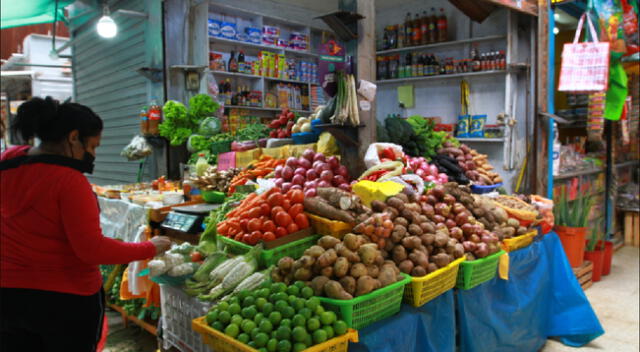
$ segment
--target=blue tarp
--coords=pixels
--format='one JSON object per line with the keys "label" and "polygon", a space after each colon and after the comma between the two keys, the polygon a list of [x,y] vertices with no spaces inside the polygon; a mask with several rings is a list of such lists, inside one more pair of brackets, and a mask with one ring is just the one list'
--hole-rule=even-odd
{"label": "blue tarp", "polygon": [[349,352],[447,352],[455,350],[455,321],[453,289],[418,308],[414,308],[407,304],[403,304],[400,313],[359,330],[360,343],[349,345]]}
{"label": "blue tarp", "polygon": [[510,269],[508,281],[496,278],[471,290],[451,290],[418,309],[403,303],[401,313],[359,330],[360,340],[359,344],[350,344],[349,351],[363,352],[428,351],[448,352],[455,350],[455,335],[458,328],[461,352],[506,351],[538,351],[549,337],[559,337],[563,343],[572,346],[580,346],[605,333],[572,271],[556,233],[549,233],[526,248],[510,253]]}
{"label": "blue tarp", "polygon": [[582,346],[605,332],[572,271],[556,233],[550,233],[526,248],[510,253],[510,268],[508,281],[496,278],[471,290],[457,290],[457,301],[458,327],[460,335],[460,352],[502,351],[537,351],[542,347],[548,337],[559,337],[563,343],[572,346]]}

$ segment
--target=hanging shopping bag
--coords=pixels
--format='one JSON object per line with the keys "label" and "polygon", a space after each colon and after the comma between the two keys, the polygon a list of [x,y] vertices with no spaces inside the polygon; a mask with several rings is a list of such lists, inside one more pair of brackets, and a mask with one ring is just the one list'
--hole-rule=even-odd
{"label": "hanging shopping bag", "polygon": [[[608,83],[609,67],[610,43],[606,42],[599,42],[597,35],[589,16],[585,13],[581,17],[575,34],[573,43],[566,43],[563,48],[559,84],[559,91],[584,93],[606,91]],[[591,37],[594,42],[586,42],[578,43],[578,41],[584,22],[586,16]]]}

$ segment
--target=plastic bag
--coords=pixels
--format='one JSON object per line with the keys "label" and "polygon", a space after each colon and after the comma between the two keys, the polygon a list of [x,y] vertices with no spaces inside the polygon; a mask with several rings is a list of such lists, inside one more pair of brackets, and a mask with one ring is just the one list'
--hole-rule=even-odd
{"label": "plastic bag", "polygon": [[340,152],[336,139],[328,132],[324,132],[320,134],[317,144],[317,152],[321,153],[325,155],[338,155]]}
{"label": "plastic bag", "polygon": [[389,154],[384,157],[391,160],[399,159],[404,157],[404,153],[402,147],[399,145],[391,143],[372,143],[368,148],[365,154],[364,159],[365,165],[368,169],[383,162],[380,157],[380,153],[384,153],[386,152]]}
{"label": "plastic bag", "polygon": [[542,234],[546,234],[552,230],[554,226],[554,219],[553,210],[554,204],[553,200],[545,198],[541,196],[534,194],[530,196],[532,204],[534,205],[543,218],[540,224],[541,228]]}
{"label": "plastic bag", "polygon": [[592,0],[591,5],[592,14],[598,18],[598,26],[600,30],[600,36],[599,40],[605,42],[609,42],[612,58],[618,59],[625,54],[627,50],[625,40],[625,35],[623,27],[623,14],[622,9],[618,1],[614,0]]}
{"label": "plastic bag", "polygon": [[133,137],[129,144],[121,151],[120,155],[127,158],[129,161],[133,161],[141,159],[151,154],[152,150],[150,146],[144,137],[138,135]]}
{"label": "plastic bag", "polygon": [[389,181],[395,182],[401,184],[406,188],[412,193],[416,195],[420,195],[424,193],[425,187],[423,179],[419,176],[414,174],[407,174],[390,178]]}
{"label": "plastic bag", "polygon": [[640,51],[640,38],[638,20],[638,14],[636,10],[633,6],[628,3],[628,0],[620,0],[623,12],[623,30],[624,30],[627,49],[626,55],[631,55]]}

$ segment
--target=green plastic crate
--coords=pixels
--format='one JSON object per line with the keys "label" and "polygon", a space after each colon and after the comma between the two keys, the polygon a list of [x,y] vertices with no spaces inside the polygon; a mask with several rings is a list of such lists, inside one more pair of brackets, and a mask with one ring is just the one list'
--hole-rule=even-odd
{"label": "green plastic crate", "polygon": [[333,311],[351,328],[358,330],[378,321],[394,315],[400,311],[405,285],[411,281],[411,276],[402,273],[404,279],[383,288],[374,291],[368,294],[349,300],[340,300],[323,297],[318,297],[323,304],[324,307]]}
{"label": "green plastic crate", "polygon": [[[260,253],[259,264],[264,267],[268,267],[272,265],[276,265],[281,258],[288,256],[294,259],[298,259],[303,255],[304,251],[316,243],[321,236],[319,235],[311,235],[301,239],[270,249],[265,249]],[[253,246],[222,236],[218,236],[220,241],[227,245],[227,252],[235,254],[244,254],[254,247]]]}
{"label": "green plastic crate", "polygon": [[456,288],[466,290],[468,290],[494,278],[497,272],[500,257],[505,253],[502,249],[500,251],[484,258],[471,261],[465,261],[461,263],[458,273]]}

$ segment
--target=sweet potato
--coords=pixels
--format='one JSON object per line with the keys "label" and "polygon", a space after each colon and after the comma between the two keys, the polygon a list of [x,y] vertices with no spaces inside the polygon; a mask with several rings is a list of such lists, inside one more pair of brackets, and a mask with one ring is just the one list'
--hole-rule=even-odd
{"label": "sweet potato", "polygon": [[311,287],[314,291],[314,295],[318,296],[322,296],[324,291],[324,286],[329,279],[328,277],[321,275],[313,278],[311,282]]}
{"label": "sweet potato", "polygon": [[350,272],[350,276],[351,276],[356,279],[360,277],[360,276],[367,275],[368,273],[367,268],[364,264],[360,263],[356,263],[351,266]]}
{"label": "sweet potato", "polygon": [[379,252],[376,244],[370,243],[369,243],[362,245],[358,250],[358,254],[363,264],[368,265],[373,264]]}
{"label": "sweet potato", "polygon": [[392,266],[390,265],[385,264],[380,270],[378,277],[378,279],[380,282],[382,287],[385,287],[391,284],[396,282],[397,273],[394,269],[395,265]]}
{"label": "sweet potato", "polygon": [[334,237],[329,235],[325,235],[318,240],[317,244],[326,250],[328,250],[335,247],[336,243],[337,245],[341,241]]}
{"label": "sweet potato", "polygon": [[338,209],[345,210],[354,209],[360,206],[360,198],[348,192],[338,188],[332,187],[318,187],[317,192],[318,196],[328,201],[330,204]]}
{"label": "sweet potato", "polygon": [[345,291],[351,295],[355,295],[356,285],[356,281],[353,277],[349,276],[345,276],[339,280],[339,282]]}
{"label": "sweet potato", "polygon": [[398,267],[399,267],[400,271],[406,274],[410,274],[414,266],[413,262],[411,260],[407,259],[400,263]]}
{"label": "sweet potato", "polygon": [[331,248],[324,253],[317,259],[316,264],[320,269],[333,265],[337,259],[337,254],[335,250],[336,249]]}
{"label": "sweet potato", "polygon": [[318,245],[314,245],[312,246],[306,250],[305,249],[304,255],[306,255],[316,258],[320,257],[325,251],[325,249]]}
{"label": "sweet potato", "polygon": [[346,292],[342,286],[338,281],[330,280],[325,283],[324,288],[324,292],[329,298],[345,300],[352,299],[353,296]]}
{"label": "sweet potato", "polygon": [[407,257],[407,255],[405,247],[401,245],[396,245],[393,250],[392,253],[392,257],[394,262],[398,264],[405,260]]}
{"label": "sweet potato", "polygon": [[345,276],[349,271],[350,266],[349,261],[346,257],[339,257],[334,264],[333,271],[333,276],[334,274],[337,278],[341,278]]}
{"label": "sweet potato", "polygon": [[400,198],[393,196],[395,197],[390,197],[386,200],[386,204],[389,206],[396,208],[398,211],[402,211],[404,208],[404,203]]}
{"label": "sweet potato", "polygon": [[373,291],[376,285],[374,280],[371,276],[365,275],[360,277],[359,277],[357,281],[356,288],[355,297],[364,295]]}
{"label": "sweet potato", "polygon": [[332,205],[318,197],[304,197],[304,210],[323,217],[328,219],[337,220],[349,223],[355,223],[355,219],[349,212],[335,208]]}
{"label": "sweet potato", "polygon": [[354,263],[360,262],[360,257],[354,252],[349,249],[343,243],[339,243],[333,248],[337,251],[338,256],[346,258],[349,262]]}

